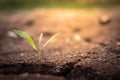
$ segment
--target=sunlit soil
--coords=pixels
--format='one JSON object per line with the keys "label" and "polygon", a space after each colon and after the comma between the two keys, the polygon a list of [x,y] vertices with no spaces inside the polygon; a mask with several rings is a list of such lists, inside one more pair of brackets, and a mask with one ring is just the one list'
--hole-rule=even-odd
{"label": "sunlit soil", "polygon": [[[10,13],[11,12],[5,12],[1,11],[0,18],[0,63],[4,65],[12,65],[16,66],[19,63],[23,67],[25,66],[21,64],[30,64],[32,67],[29,66],[29,65],[23,69],[23,72],[20,72],[21,67],[16,67],[15,66],[15,71],[7,72],[6,68],[1,68],[0,71],[1,74],[4,74],[5,72],[9,74],[17,74],[14,72],[18,72],[20,74],[21,74],[25,72],[32,73],[34,70],[34,74],[38,73],[40,74],[59,75],[66,78],[67,77],[70,79],[75,80],[79,79],[84,80],[90,80],[92,75],[93,79],[94,80],[96,80],[96,78],[104,80],[109,77],[111,80],[115,80],[116,79],[116,75],[119,75],[120,67],[119,69],[120,63],[119,59],[120,53],[120,30],[120,16],[119,14],[120,10],[119,8],[111,9],[93,8],[95,9],[71,9],[73,10],[67,9],[37,9],[26,11],[18,11]],[[18,29],[22,30],[26,32],[30,35],[32,36],[38,46],[38,39],[40,35],[41,31],[44,35],[42,43],[43,43],[48,40],[51,36],[57,33],[61,33],[55,40],[44,49],[42,55],[41,53],[42,58],[41,61],[37,60],[35,51],[28,45],[26,41],[20,38],[11,32],[12,29]],[[39,72],[35,69],[32,69],[34,64],[38,64],[35,68],[38,66],[40,67]],[[47,65],[46,70],[41,69],[45,67],[41,64]],[[28,67],[33,70],[30,71],[26,68]],[[77,75],[82,72],[86,74]],[[14,68],[14,67],[10,66],[10,70]],[[87,74],[91,75],[90,76],[86,78]],[[85,79],[82,78],[84,77]]]}

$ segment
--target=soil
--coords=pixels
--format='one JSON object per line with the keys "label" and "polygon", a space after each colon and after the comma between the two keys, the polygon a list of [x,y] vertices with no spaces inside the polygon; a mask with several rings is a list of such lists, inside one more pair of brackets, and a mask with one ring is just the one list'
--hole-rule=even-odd
{"label": "soil", "polygon": [[[21,11],[11,12],[13,13],[1,11],[0,16],[0,80],[120,80],[120,24],[120,18],[119,14],[120,10],[119,8],[111,9],[103,9],[97,8],[99,9],[94,9],[86,10],[82,9],[78,10],[57,9],[53,10],[45,9],[38,9],[27,11]],[[52,41],[48,46],[44,48],[42,53],[41,54],[41,60],[39,60],[38,61],[36,52],[32,49],[26,41],[18,36],[11,36],[9,32],[13,29],[18,29],[22,30],[26,32],[30,35],[32,36],[36,43],[37,46],[38,44],[38,39],[41,32],[45,33],[43,39],[42,43],[44,43],[53,35],[57,33],[62,33],[55,39],[57,40]],[[107,16],[106,22],[100,18],[104,16]],[[100,23],[103,22],[104,24]]]}

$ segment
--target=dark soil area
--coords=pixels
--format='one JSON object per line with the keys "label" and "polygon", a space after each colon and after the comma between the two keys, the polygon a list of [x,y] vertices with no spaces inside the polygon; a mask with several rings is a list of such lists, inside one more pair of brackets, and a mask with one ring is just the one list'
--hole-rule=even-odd
{"label": "dark soil area", "polygon": [[[54,10],[38,9],[30,11],[19,11],[10,13],[6,12],[0,12],[0,80],[120,80],[120,18],[119,14],[120,10],[119,8],[114,8],[116,9],[103,9],[81,10]],[[61,35],[57,37],[54,41],[45,48],[44,48],[43,52],[40,57],[42,57],[40,61],[37,59],[37,55],[35,51],[29,46],[26,41],[18,36],[13,36],[11,32],[12,29],[19,29],[24,31],[31,35],[35,41],[38,46],[38,39],[41,32],[45,33],[43,39],[42,43],[46,42],[51,36],[57,33],[61,33]]]}

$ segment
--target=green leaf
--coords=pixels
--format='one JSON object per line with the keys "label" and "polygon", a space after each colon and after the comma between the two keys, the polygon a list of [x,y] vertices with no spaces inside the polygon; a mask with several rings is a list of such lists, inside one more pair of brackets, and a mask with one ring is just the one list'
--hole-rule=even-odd
{"label": "green leaf", "polygon": [[28,34],[22,31],[18,30],[17,31],[16,29],[12,31],[14,32],[18,35],[26,40],[33,49],[37,50],[37,48],[34,41],[33,40]]}

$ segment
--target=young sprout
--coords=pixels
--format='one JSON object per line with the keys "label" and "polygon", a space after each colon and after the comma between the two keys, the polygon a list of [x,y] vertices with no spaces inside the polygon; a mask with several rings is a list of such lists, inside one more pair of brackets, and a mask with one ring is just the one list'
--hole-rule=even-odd
{"label": "young sprout", "polygon": [[39,39],[39,46],[41,47],[37,47],[33,39],[26,33],[20,30],[18,30],[14,29],[13,32],[14,32],[18,35],[26,40],[29,44],[37,53],[38,60],[42,59],[41,58],[41,54],[44,47],[45,48],[51,41],[57,37],[60,33],[58,33],[54,35],[49,39],[42,45],[41,42],[42,44],[43,33],[40,34]]}

